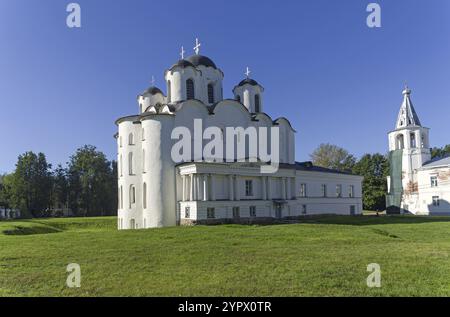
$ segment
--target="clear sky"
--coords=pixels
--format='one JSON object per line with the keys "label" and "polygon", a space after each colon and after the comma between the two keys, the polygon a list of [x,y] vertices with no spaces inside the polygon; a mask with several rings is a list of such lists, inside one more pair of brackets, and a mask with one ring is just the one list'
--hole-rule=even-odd
{"label": "clear sky", "polygon": [[234,0],[171,1],[79,0],[82,11],[82,28],[70,30],[66,25],[66,5],[73,1],[55,0],[0,0],[0,172],[12,171],[19,154],[29,150],[44,152],[51,164],[65,163],[77,148],[85,144],[95,145],[111,159],[116,158],[115,121],[118,117],[138,112],[136,96],[150,85],[151,75],[155,76],[156,84],[165,90],[163,71],[177,61],[181,44],[191,55],[196,36],[202,43],[201,54],[209,57],[225,72],[224,85],[225,98],[232,97],[231,88],[243,78],[246,65],[252,70],[252,77],[265,87],[265,111],[273,117],[286,116],[297,131],[296,145],[297,161],[308,160],[311,152],[321,143],[328,142],[344,147],[356,156],[366,153],[387,152],[387,132],[393,129],[402,98],[401,92],[406,81],[412,90],[412,99],[422,123],[431,128],[430,140],[433,146],[441,146],[450,142],[450,0],[410,0],[378,1],[382,9],[382,28],[370,29],[366,24],[368,0],[306,0],[302,1]]}

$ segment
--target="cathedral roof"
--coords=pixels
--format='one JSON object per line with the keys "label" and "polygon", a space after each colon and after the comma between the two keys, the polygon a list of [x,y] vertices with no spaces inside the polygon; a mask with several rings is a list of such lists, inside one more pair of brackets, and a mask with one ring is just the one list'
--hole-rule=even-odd
{"label": "cathedral roof", "polygon": [[403,92],[402,92],[404,96],[403,102],[400,109],[396,126],[396,129],[399,129],[404,128],[410,126],[421,126],[421,123],[416,112],[414,108],[410,97],[411,93],[411,91],[407,86]]}
{"label": "cathedral roof", "polygon": [[186,60],[195,66],[199,66],[202,65],[206,67],[211,67],[215,69],[217,69],[217,67],[213,61],[209,58],[205,56],[196,54],[189,57]]}
{"label": "cathedral roof", "polygon": [[183,67],[181,68],[188,67],[195,67],[195,65],[194,65],[190,62],[184,59],[180,59],[182,60],[179,60],[176,64],[172,65],[170,69],[171,69],[178,66],[179,67]]}
{"label": "cathedral roof", "polygon": [[154,86],[152,86],[150,87],[143,92],[142,95],[147,94],[149,94],[154,95],[159,93],[163,95],[163,92],[158,88]]}
{"label": "cathedral roof", "polygon": [[249,78],[246,78],[240,82],[237,86],[242,86],[246,84],[253,85],[251,86],[255,86],[259,85],[258,82],[253,79]]}

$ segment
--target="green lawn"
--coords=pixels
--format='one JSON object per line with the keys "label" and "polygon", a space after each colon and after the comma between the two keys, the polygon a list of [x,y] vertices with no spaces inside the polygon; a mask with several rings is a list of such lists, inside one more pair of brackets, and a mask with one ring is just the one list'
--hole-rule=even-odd
{"label": "green lawn", "polygon": [[[116,218],[90,218],[55,219],[0,222],[0,296],[251,296],[381,296],[450,295],[450,217],[368,217],[323,216],[306,219],[305,223],[267,226],[248,226],[234,225],[183,227],[130,231],[116,231]],[[67,277],[66,266],[70,263],[80,263],[82,277],[81,288],[71,289],[64,285]],[[382,271],[382,288],[368,288],[366,283],[368,263],[379,263]]]}

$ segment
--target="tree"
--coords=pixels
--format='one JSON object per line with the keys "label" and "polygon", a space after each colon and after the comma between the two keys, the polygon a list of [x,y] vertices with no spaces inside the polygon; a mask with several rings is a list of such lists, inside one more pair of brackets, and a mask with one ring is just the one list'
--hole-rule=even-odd
{"label": "tree", "polygon": [[18,161],[14,172],[11,176],[10,185],[10,202],[13,208],[19,209],[23,215],[31,215],[35,217],[39,217],[46,216],[48,211],[51,206],[51,191],[52,185],[51,164],[47,163],[45,155],[41,153],[36,154],[32,152],[27,152],[18,157]]}
{"label": "tree", "polygon": [[351,171],[355,164],[356,160],[354,156],[348,153],[348,151],[342,148],[335,145],[327,144],[321,144],[310,156],[312,161],[314,165],[337,170],[342,171]]}
{"label": "tree", "polygon": [[447,156],[450,155],[450,145],[447,145],[441,148],[433,148],[431,149],[431,153],[432,159],[437,158],[442,158]]}
{"label": "tree", "polygon": [[68,198],[69,207],[75,215],[84,216],[110,215],[114,213],[117,208],[117,177],[114,171],[114,163],[107,160],[105,155],[93,146],[87,145],[77,150],[68,163],[67,173],[68,189],[69,193]]}
{"label": "tree", "polygon": [[69,189],[67,175],[67,169],[64,168],[59,164],[53,172],[53,184],[52,197],[53,207],[58,210],[65,209],[68,205],[68,201]]}
{"label": "tree", "polygon": [[378,153],[373,155],[369,154],[364,155],[355,165],[353,169],[353,173],[364,177],[362,186],[363,194],[363,208],[367,210],[376,210],[378,211],[385,210],[386,206],[385,196],[387,192],[387,183],[386,178],[389,174],[389,160],[384,156]]}
{"label": "tree", "polygon": [[0,207],[2,207],[6,209],[10,209],[11,207],[11,183],[12,175],[10,174],[3,174],[5,175],[0,175]]}

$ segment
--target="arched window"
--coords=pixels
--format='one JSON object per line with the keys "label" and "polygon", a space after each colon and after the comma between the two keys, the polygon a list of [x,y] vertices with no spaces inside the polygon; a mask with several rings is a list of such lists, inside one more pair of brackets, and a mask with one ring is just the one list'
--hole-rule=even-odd
{"label": "arched window", "polygon": [[136,202],[136,190],[134,185],[130,185],[129,200],[129,208],[131,209],[133,204],[137,203]]}
{"label": "arched window", "polygon": [[145,154],[145,150],[143,150],[142,153],[142,168],[144,174],[146,171],[146,165]]}
{"label": "arched window", "polygon": [[129,154],[128,161],[129,171],[129,175],[133,175],[133,154],[131,151]]}
{"label": "arched window", "polygon": [[410,136],[410,147],[412,148],[416,148],[416,142],[415,133],[411,133]]}
{"label": "arched window", "polygon": [[192,79],[188,79],[186,82],[186,99],[195,99],[194,83]]}
{"label": "arched window", "polygon": [[119,144],[121,148],[122,146],[122,136],[119,136]]}
{"label": "arched window", "polygon": [[213,102],[214,104],[214,88],[213,84],[208,84],[207,88],[208,92],[208,102],[212,104]]}
{"label": "arched window", "polygon": [[124,187],[120,186],[120,199],[119,197],[120,202],[119,207],[120,205],[120,209],[123,209],[123,188]]}
{"label": "arched window", "polygon": [[257,93],[255,96],[255,111],[256,113],[260,112],[260,97]]}
{"label": "arched window", "polygon": [[130,133],[129,136],[129,145],[133,145],[134,143],[134,138],[133,133]]}
{"label": "arched window", "polygon": [[147,186],[145,182],[143,184],[143,208],[146,209],[147,207]]}
{"label": "arched window", "polygon": [[404,149],[404,138],[403,134],[399,134],[396,138],[396,148],[397,150]]}
{"label": "arched window", "polygon": [[167,84],[167,95],[168,101],[170,104],[171,100],[171,81],[169,80]]}

